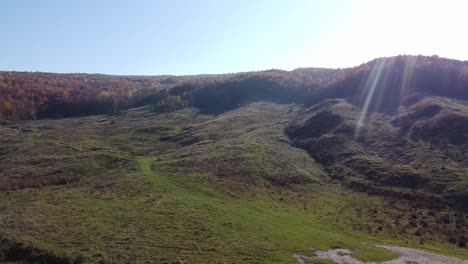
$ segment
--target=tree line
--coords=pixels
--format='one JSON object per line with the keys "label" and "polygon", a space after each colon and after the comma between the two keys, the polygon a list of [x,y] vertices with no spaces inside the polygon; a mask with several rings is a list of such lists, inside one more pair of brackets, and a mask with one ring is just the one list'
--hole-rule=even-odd
{"label": "tree line", "polygon": [[[154,105],[155,111],[168,111],[185,107],[198,107],[203,113],[217,114],[256,100],[265,100],[281,103],[293,103],[305,105],[312,105],[326,98],[345,98],[360,108],[368,101],[369,111],[391,112],[425,94],[468,100],[468,62],[446,59],[437,57],[413,56],[398,56],[387,58],[379,58],[354,68],[338,69],[304,68],[291,71],[274,70],[218,75],[176,76],[119,76],[92,74],[66,74],[15,72],[0,72],[0,119],[23,119],[52,118],[117,113],[122,110],[143,105]],[[372,94],[372,100],[366,100]]]}

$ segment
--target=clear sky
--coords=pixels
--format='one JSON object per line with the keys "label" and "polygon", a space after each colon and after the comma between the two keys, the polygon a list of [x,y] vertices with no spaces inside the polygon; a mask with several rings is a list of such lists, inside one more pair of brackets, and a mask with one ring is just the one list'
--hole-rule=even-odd
{"label": "clear sky", "polygon": [[299,67],[346,67],[358,65],[376,57],[410,54],[435,55],[468,61],[468,1],[393,0],[389,1],[367,0],[208,0],[0,0],[0,70],[154,75],[161,74],[178,74],[223,73],[269,69],[273,68],[290,70]]}

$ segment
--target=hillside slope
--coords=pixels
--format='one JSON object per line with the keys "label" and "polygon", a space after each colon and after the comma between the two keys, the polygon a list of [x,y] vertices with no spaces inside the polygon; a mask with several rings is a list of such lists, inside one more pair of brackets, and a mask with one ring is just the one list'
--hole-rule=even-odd
{"label": "hillside slope", "polygon": [[[295,145],[308,150],[311,155],[326,168],[332,177],[346,182],[352,188],[369,192],[408,199],[414,202],[431,207],[450,205],[465,210],[467,209],[468,171],[468,144],[468,114],[462,105],[440,98],[427,98],[409,108],[406,119],[412,120],[405,124],[401,124],[403,117],[399,116],[395,118],[378,114],[371,114],[362,120],[364,113],[344,100],[330,100],[308,109],[294,120],[286,131],[295,141]],[[434,111],[429,109],[439,109]]]}
{"label": "hillside slope", "polygon": [[3,213],[0,217],[0,235],[2,239],[2,261],[46,261],[50,263],[97,263],[160,262],[221,263],[226,262],[261,263],[295,263],[293,252],[334,247],[352,248],[362,260],[382,260],[396,257],[392,253],[360,243],[386,243],[405,244],[468,259],[465,250],[446,242],[451,239],[456,243],[462,241],[460,225],[467,226],[457,218],[459,211],[448,208],[429,209],[386,200],[375,196],[343,189],[318,161],[313,160],[306,152],[291,145],[283,131],[301,109],[296,106],[265,103],[256,103],[218,116],[204,115],[192,108],[165,113],[154,113],[150,107],[129,110],[114,116],[93,116],[69,119],[28,121],[2,126],[2,160],[1,171],[4,189],[0,193],[0,206]]}
{"label": "hillside slope", "polygon": [[466,259],[468,232],[468,63],[435,57],[399,56],[377,59],[354,68],[344,69],[305,68],[288,72],[275,70],[222,75],[176,76],[120,76],[29,73],[0,73],[0,207],[0,262],[19,261],[49,263],[295,263],[294,252],[310,255],[317,249],[352,248],[357,259],[378,261],[394,258],[394,254],[371,245],[387,243],[421,248]]}

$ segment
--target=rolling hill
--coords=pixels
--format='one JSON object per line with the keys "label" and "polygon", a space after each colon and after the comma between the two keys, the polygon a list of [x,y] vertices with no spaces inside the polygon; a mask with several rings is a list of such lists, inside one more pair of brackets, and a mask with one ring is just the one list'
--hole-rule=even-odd
{"label": "rolling hill", "polygon": [[356,258],[365,261],[385,261],[399,256],[374,244],[402,245],[467,259],[468,199],[468,63],[436,57],[400,56],[376,59],[353,68],[343,69],[304,68],[288,71],[275,70],[219,75],[179,76],[110,76],[106,75],[0,72],[0,216],[0,262],[53,263],[296,263],[293,253],[302,252],[307,254],[332,248],[351,248]]}

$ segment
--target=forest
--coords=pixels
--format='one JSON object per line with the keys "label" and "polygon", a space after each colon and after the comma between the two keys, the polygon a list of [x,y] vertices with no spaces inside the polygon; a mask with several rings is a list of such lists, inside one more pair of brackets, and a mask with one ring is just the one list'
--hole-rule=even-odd
{"label": "forest", "polygon": [[[363,105],[366,95],[370,93],[373,85],[380,87],[375,92],[378,100],[373,100],[369,108],[381,112],[396,112],[401,105],[415,100],[424,95],[444,96],[451,98],[468,99],[468,95],[462,91],[468,89],[468,62],[447,59],[438,57],[412,56],[399,56],[387,58],[379,58],[356,67],[343,69],[302,68],[291,71],[273,70],[232,74],[183,76],[116,76],[93,74],[66,74],[19,72],[0,72],[0,119],[21,120],[44,118],[55,118],[101,114],[115,114],[122,110],[143,105],[155,105],[155,110],[162,111],[187,107],[195,107],[205,113],[218,114],[252,101],[265,100],[280,103],[295,103],[301,105],[310,105],[328,98],[345,98],[357,106]],[[377,83],[373,84],[370,80],[374,79],[378,75]]]}

